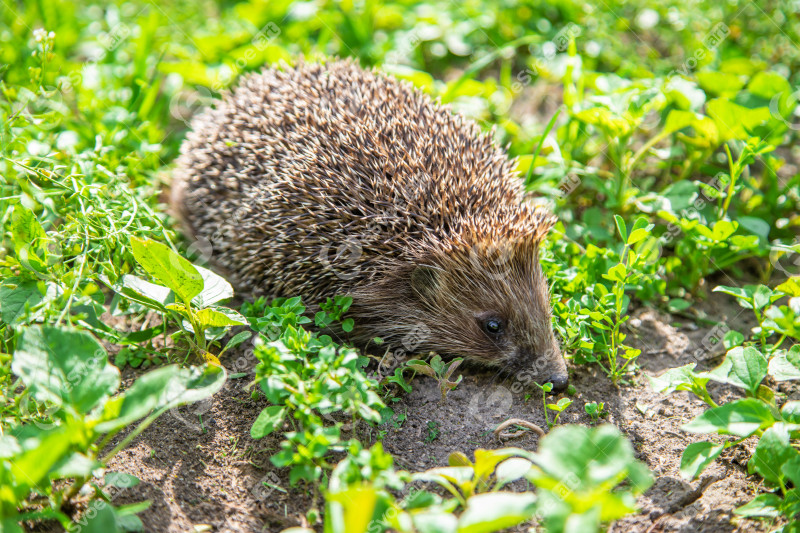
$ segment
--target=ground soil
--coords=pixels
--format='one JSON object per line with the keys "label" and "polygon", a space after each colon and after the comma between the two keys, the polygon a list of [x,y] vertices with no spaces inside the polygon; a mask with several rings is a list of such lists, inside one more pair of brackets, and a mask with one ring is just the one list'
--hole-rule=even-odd
{"label": "ground soil", "polygon": [[[252,423],[265,404],[263,400],[252,400],[245,387],[252,378],[253,361],[235,354],[222,360],[233,372],[249,372],[248,376],[232,380],[210,400],[165,414],[112,460],[108,470],[130,473],[142,480],[139,485],[123,490],[113,497],[115,505],[150,499],[153,506],[140,514],[147,532],[273,532],[304,523],[303,515],[313,502],[313,496],[305,489],[290,488],[286,472],[272,467],[268,457],[277,451],[279,439],[269,437],[255,442],[248,434]],[[758,478],[747,474],[746,463],[755,443],[747,441],[729,450],[697,480],[689,482],[679,475],[680,456],[687,445],[707,437],[686,434],[680,426],[702,412],[703,404],[688,393],[658,394],[650,388],[646,375],[657,375],[669,368],[696,361],[701,369],[719,364],[720,350],[711,341],[720,328],[698,327],[695,320],[662,314],[649,308],[634,310],[629,329],[629,342],[642,349],[641,370],[631,383],[615,386],[596,366],[570,367],[575,393],[572,406],[562,415],[560,423],[592,424],[583,407],[587,401],[604,401],[608,415],[601,423],[615,424],[632,442],[638,456],[654,473],[655,483],[638,501],[640,511],[611,525],[613,532],[689,531],[694,532],[767,531],[776,524],[738,519],[731,510],[751,499],[760,489]],[[463,382],[442,403],[435,382],[423,376],[413,381],[413,391],[394,405],[395,411],[408,417],[400,427],[385,428],[384,447],[395,456],[398,466],[413,471],[446,464],[448,454],[457,449],[470,455],[474,449],[513,446],[536,450],[538,438],[532,433],[500,443],[491,431],[506,418],[523,418],[546,429],[541,396],[516,388],[512,379],[466,369]],[[742,332],[754,325],[730,297],[716,293],[694,310]],[[738,395],[734,389],[711,385],[710,390],[717,401],[726,401]],[[782,389],[789,399],[800,399],[796,389]],[[430,421],[436,424],[438,436],[431,441]],[[129,383],[137,372],[126,370]],[[529,524],[513,531],[528,531]],[[263,488],[262,480],[275,488]]]}

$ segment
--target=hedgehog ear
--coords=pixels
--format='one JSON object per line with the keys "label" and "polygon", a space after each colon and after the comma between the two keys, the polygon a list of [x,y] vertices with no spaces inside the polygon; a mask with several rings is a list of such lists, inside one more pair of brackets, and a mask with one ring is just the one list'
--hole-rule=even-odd
{"label": "hedgehog ear", "polygon": [[418,295],[424,298],[430,298],[438,290],[440,282],[439,277],[439,270],[428,266],[416,266],[411,274],[411,287]]}

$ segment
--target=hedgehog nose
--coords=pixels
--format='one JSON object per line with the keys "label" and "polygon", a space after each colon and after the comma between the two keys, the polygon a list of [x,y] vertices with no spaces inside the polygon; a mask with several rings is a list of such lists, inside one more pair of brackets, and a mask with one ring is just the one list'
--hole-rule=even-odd
{"label": "hedgehog nose", "polygon": [[562,392],[567,388],[569,380],[568,375],[552,375],[548,380],[553,385],[552,392]]}

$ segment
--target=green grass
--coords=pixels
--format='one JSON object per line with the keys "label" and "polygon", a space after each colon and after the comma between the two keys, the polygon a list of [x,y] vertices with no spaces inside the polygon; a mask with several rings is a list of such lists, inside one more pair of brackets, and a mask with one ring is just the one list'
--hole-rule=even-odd
{"label": "green grass", "polygon": [[[657,385],[662,391],[691,390],[714,411],[756,414],[758,444],[750,465],[774,490],[739,512],[747,516],[779,513],[794,521],[797,475],[795,406],[775,396],[773,382],[800,378],[797,344],[800,340],[800,174],[796,172],[800,51],[796,17],[789,2],[607,2],[602,8],[571,0],[546,5],[532,0],[397,2],[112,2],[96,4],[39,0],[0,6],[0,212],[3,236],[0,252],[0,435],[2,441],[0,521],[11,532],[19,519],[52,519],[70,525],[69,505],[89,477],[87,467],[109,459],[103,444],[132,423],[141,431],[173,400],[158,395],[159,388],[180,382],[193,402],[212,391],[220,356],[250,334],[235,335],[226,345],[225,332],[246,318],[203,295],[215,288],[228,295],[227,282],[189,263],[200,259],[181,237],[160,199],[192,114],[215,99],[242,74],[297,57],[351,56],[409,81],[496,132],[498,142],[508,146],[531,195],[552,207],[560,219],[541,256],[552,286],[555,322],[565,352],[575,365],[596,365],[622,387],[636,376],[638,351],[627,344],[625,324],[632,301],[708,323],[694,305],[719,290],[735,297],[756,315],[757,330],[719,334],[728,354],[720,367],[709,374],[676,368]],[[377,491],[382,505],[411,509],[384,490],[401,482],[381,449],[363,450],[359,442],[340,438],[338,425],[323,416],[338,410],[368,423],[393,392],[409,388],[403,368],[381,383],[368,379],[353,358],[320,357],[316,366],[298,363],[333,346],[297,323],[299,301],[251,302],[242,309],[254,331],[278,345],[259,348],[261,389],[272,403],[257,428],[277,431],[278,414],[302,419],[302,431],[286,432],[279,461],[322,498],[327,481],[339,483],[329,494],[346,493],[362,482]],[[59,358],[41,346],[62,338],[71,366],[86,361],[98,338],[114,347],[118,366],[153,367],[140,388],[118,395],[115,368],[102,351],[106,381],[81,379],[78,398],[35,372],[36,364],[55,365]],[[280,393],[270,376],[300,385],[341,370],[361,390],[361,396],[339,398],[331,406]],[[723,449],[704,443],[687,449],[681,469],[690,477],[699,474]],[[442,521],[468,519],[469,503],[461,494],[451,502],[428,501]],[[710,379],[741,388],[746,399],[718,405],[704,387]],[[348,320],[342,299],[327,303],[315,325]],[[737,428],[700,419],[686,429],[746,436]],[[104,511],[101,516],[136,526],[136,507]],[[118,411],[127,394],[151,409]],[[549,529],[576,510],[556,505]],[[347,447],[355,458],[339,470],[333,458]],[[532,88],[543,88],[550,107],[530,101]],[[596,528],[598,507],[579,519]],[[615,513],[630,503],[601,500]],[[520,517],[533,509],[517,500]],[[320,506],[343,505],[334,496]],[[545,479],[531,470],[529,482]]]}

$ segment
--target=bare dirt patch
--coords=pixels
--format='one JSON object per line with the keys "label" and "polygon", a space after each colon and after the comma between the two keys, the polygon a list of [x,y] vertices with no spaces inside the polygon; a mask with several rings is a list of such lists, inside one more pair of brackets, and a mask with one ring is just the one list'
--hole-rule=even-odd
{"label": "bare dirt patch", "polygon": [[[306,487],[289,487],[287,473],[272,466],[268,458],[278,450],[279,438],[251,439],[249,429],[265,402],[252,400],[245,387],[253,375],[229,381],[222,391],[206,402],[167,413],[114,458],[108,470],[131,473],[143,482],[118,494],[114,500],[115,505],[150,499],[154,504],[140,515],[148,532],[214,531],[219,532],[279,531],[287,527],[303,524],[305,512],[315,499]],[[660,314],[650,309],[638,309],[629,323],[632,344],[642,349],[641,372],[631,384],[615,386],[596,366],[571,367],[572,382],[577,390],[571,407],[562,415],[560,423],[592,424],[582,406],[591,401],[604,402],[608,415],[601,423],[613,423],[631,439],[638,456],[654,472],[655,483],[639,500],[640,512],[613,524],[614,532],[703,531],[766,531],[775,524],[737,519],[731,511],[751,499],[759,489],[759,479],[747,475],[746,463],[754,444],[748,441],[729,450],[696,481],[688,482],[679,475],[680,456],[687,445],[707,438],[686,433],[679,428],[703,410],[703,404],[687,392],[665,396],[650,390],[645,374],[656,375],[668,368],[696,361],[701,369],[718,365],[720,354],[707,347],[714,328],[698,327],[689,319]],[[398,467],[417,471],[446,463],[449,452],[459,450],[471,455],[474,449],[513,446],[536,450],[539,436],[532,432],[500,443],[492,431],[507,418],[521,418],[547,429],[540,392],[520,387],[513,379],[482,371],[465,370],[464,381],[441,402],[436,382],[423,376],[413,380],[414,391],[393,405],[394,411],[407,417],[403,423],[384,427],[383,446],[395,456]],[[746,320],[725,296],[713,294],[703,308],[714,311],[716,319],[746,331]],[[738,394],[732,388],[710,385],[712,396],[725,402]],[[362,441],[379,437],[377,428],[361,434]],[[799,394],[792,389],[786,389],[789,398]]]}

